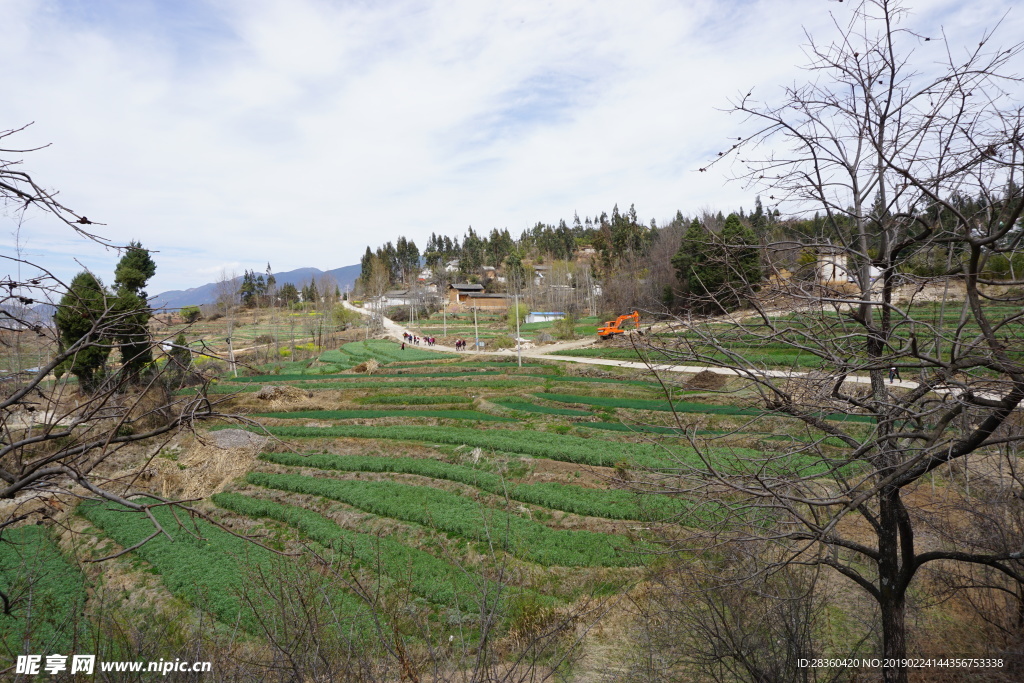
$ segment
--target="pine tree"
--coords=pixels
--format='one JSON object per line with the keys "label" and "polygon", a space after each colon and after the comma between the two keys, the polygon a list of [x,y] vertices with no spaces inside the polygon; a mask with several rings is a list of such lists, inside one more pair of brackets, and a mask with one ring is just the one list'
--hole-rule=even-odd
{"label": "pine tree", "polygon": [[126,373],[132,382],[138,381],[143,370],[153,362],[152,347],[148,324],[152,314],[144,288],[151,277],[155,274],[156,266],[148,251],[138,241],[132,241],[116,266],[114,284],[116,296],[115,309],[118,319],[113,331]]}
{"label": "pine tree", "polygon": [[712,235],[695,218],[683,238],[679,250],[672,260],[680,281],[686,283],[693,307],[704,312],[712,313],[732,310],[741,304],[745,295],[759,284],[763,277],[756,237],[751,229],[744,224],[734,212],[727,217],[720,235]]}
{"label": "pine tree", "polygon": [[678,279],[685,287],[687,293],[697,294],[704,291],[702,286],[703,264],[707,260],[708,234],[698,219],[694,217],[680,243],[680,247],[671,262],[677,273]]}
{"label": "pine tree", "polygon": [[102,370],[111,350],[110,340],[106,336],[104,320],[109,314],[108,308],[113,304],[101,281],[88,271],[83,271],[74,278],[58,305],[54,318],[61,350],[70,350],[77,345],[77,351],[54,372],[58,378],[66,372],[73,374],[78,380],[81,390],[85,393],[93,393],[102,378]]}
{"label": "pine tree", "polygon": [[145,300],[147,296],[144,288],[150,278],[155,274],[156,265],[150,255],[149,250],[143,248],[140,242],[131,241],[115,269],[115,289],[119,291],[129,290],[135,293]]}
{"label": "pine tree", "polygon": [[758,286],[763,278],[763,275],[757,237],[752,229],[742,222],[736,214],[731,214],[726,220],[721,233],[721,240],[726,250],[727,278],[736,292],[747,291]]}

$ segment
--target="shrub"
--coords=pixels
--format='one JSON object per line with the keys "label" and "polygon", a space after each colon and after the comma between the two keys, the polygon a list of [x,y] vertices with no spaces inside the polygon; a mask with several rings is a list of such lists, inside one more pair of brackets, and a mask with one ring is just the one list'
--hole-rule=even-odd
{"label": "shrub", "polygon": [[385,316],[396,322],[408,322],[410,319],[410,312],[408,306],[393,306],[386,309]]}
{"label": "shrub", "polygon": [[571,313],[566,313],[564,317],[554,321],[553,326],[554,331],[557,338],[563,340],[571,340],[576,339],[576,316]]}
{"label": "shrub", "polygon": [[509,349],[513,349],[517,346],[515,340],[510,336],[502,334],[491,339],[489,345],[492,350]]}
{"label": "shrub", "polygon": [[196,306],[187,306],[181,308],[179,312],[185,323],[191,324],[197,321],[201,318],[201,310]]}

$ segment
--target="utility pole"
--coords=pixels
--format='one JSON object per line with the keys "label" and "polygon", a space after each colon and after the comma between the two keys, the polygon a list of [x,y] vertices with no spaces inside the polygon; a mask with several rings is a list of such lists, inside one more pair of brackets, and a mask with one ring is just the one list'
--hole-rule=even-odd
{"label": "utility pole", "polygon": [[443,337],[447,338],[446,318],[446,314],[447,298],[442,299],[443,317]]}
{"label": "utility pole", "polygon": [[477,311],[477,307],[474,305],[473,309],[474,313],[474,319],[475,341],[475,351],[479,352],[479,345],[480,347],[478,330]]}
{"label": "utility pole", "polygon": [[520,327],[518,305],[518,293],[514,297],[514,311],[516,322],[516,343],[518,367],[522,367],[521,345],[520,338]]}

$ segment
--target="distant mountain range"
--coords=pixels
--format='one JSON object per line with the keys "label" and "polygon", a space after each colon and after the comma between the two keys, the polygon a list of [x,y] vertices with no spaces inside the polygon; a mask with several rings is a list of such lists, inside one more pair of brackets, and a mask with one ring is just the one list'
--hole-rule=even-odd
{"label": "distant mountain range", "polygon": [[[352,288],[361,271],[361,265],[351,265],[324,272],[316,268],[302,268],[291,271],[274,274],[277,288],[289,282],[299,288],[313,279],[317,279],[324,275],[331,276],[343,292]],[[155,309],[177,309],[187,306],[195,306],[215,303],[217,295],[217,283],[209,283],[199,287],[183,290],[174,290],[161,293],[150,297],[150,305]],[[239,276],[235,280],[240,284],[243,277]]]}

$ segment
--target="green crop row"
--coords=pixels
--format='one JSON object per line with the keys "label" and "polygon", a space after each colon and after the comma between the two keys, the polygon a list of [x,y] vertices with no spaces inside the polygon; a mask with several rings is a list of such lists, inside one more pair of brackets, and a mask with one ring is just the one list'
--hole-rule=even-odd
{"label": "green crop row", "polygon": [[[494,367],[512,367],[535,368],[551,368],[551,365],[542,363],[524,361],[520,367],[517,361],[487,360],[479,360],[475,361],[459,361],[447,363],[446,367],[483,367],[487,368]],[[396,364],[388,367],[406,367],[406,365],[400,364]],[[409,364],[408,367],[413,367]]]}
{"label": "green crop row", "polygon": [[[511,389],[534,387],[542,384],[541,381],[527,378],[521,379],[466,379],[439,381],[420,380],[406,381],[398,380],[382,381],[375,377],[355,378],[349,381],[325,381],[305,382],[296,386],[309,390],[358,390],[367,389],[376,390],[396,388],[418,388],[429,389],[466,388]],[[208,388],[210,394],[252,393],[259,391],[261,387],[250,384],[241,386],[230,383],[217,383]],[[176,395],[192,395],[197,392],[193,387],[176,391]]]}
{"label": "green crop row", "polygon": [[458,419],[488,421],[516,422],[514,418],[503,417],[466,408],[466,409],[432,410],[404,409],[390,410],[322,410],[256,413],[255,416],[283,419],[324,419],[335,420],[358,419],[369,419],[399,417],[409,418],[418,417],[445,419]]}
{"label": "green crop row", "polygon": [[389,366],[386,371],[375,375],[379,378],[384,377],[390,377],[411,379],[426,378],[445,378],[468,377],[497,376],[507,374],[499,370],[431,370],[423,372],[402,372],[390,373],[391,368]]}
{"label": "green crop row", "polygon": [[355,365],[353,356],[344,352],[339,349],[331,349],[322,353],[318,359],[321,362],[349,366]]}
{"label": "green crop row", "polygon": [[[254,634],[262,634],[261,623],[273,613],[271,606],[262,604],[266,596],[249,593],[252,603],[242,598],[246,582],[246,569],[272,577],[276,572],[275,555],[268,550],[230,534],[202,520],[183,520],[190,528],[194,524],[199,538],[181,528],[168,507],[156,507],[152,512],[173,541],[160,534],[132,552],[150,563],[158,571],[165,586],[175,595],[214,614],[221,621],[230,625],[240,623],[244,629]],[[145,516],[118,505],[87,502],[78,506],[78,511],[115,541],[126,548],[132,546],[154,533],[153,525]],[[352,595],[338,591],[332,598],[338,610],[362,628],[369,627],[362,603]]]}
{"label": "green crop row", "polygon": [[0,613],[0,642],[6,654],[25,652],[47,653],[72,651],[72,645],[85,635],[85,622],[80,618],[86,594],[83,574],[63,556],[49,532],[41,525],[4,529],[0,550],[0,580],[5,595],[11,605],[10,613]]}
{"label": "green crop row", "polygon": [[625,491],[592,489],[557,483],[511,484],[498,474],[430,459],[362,456],[310,455],[306,456],[289,453],[263,453],[260,458],[281,465],[343,471],[383,472],[412,474],[462,483],[514,500],[582,515],[616,519],[644,520],[654,517],[663,518],[681,512],[682,504],[665,496],[639,496]]}
{"label": "green crop row", "polygon": [[592,412],[588,411],[565,408],[559,408],[538,404],[520,399],[511,399],[500,399],[492,400],[491,402],[504,408],[532,413],[571,416],[591,416]]}
{"label": "green crop row", "polygon": [[347,530],[320,514],[296,506],[274,502],[236,493],[218,493],[211,500],[220,507],[251,517],[274,519],[294,527],[313,540],[344,555],[352,556],[368,567],[382,572],[397,581],[407,581],[411,591],[433,602],[456,607],[464,611],[479,612],[481,595],[492,601],[506,591],[505,587],[456,566],[425,551],[410,547],[387,537]]}
{"label": "green crop row", "polygon": [[281,426],[265,427],[266,432],[282,438],[334,438],[341,437],[397,440],[479,447],[493,451],[522,454],[562,461],[595,466],[621,466],[673,471],[683,467],[704,467],[703,458],[714,459],[722,469],[735,472],[770,473],[774,476],[818,476],[830,468],[843,466],[841,459],[834,461],[803,453],[782,455],[746,448],[725,446],[701,447],[702,459],[692,447],[676,443],[660,445],[611,441],[596,436],[580,436],[535,431],[500,429],[478,429],[462,427],[338,425],[324,428]]}
{"label": "green crop row", "polygon": [[670,403],[666,400],[630,399],[610,397],[602,397],[545,393],[535,393],[536,397],[557,402],[639,410],[660,411],[693,412],[738,415],[759,415],[760,411],[727,406],[707,404],[689,403],[678,401]]}
{"label": "green crop row", "polygon": [[240,383],[291,382],[294,381],[318,381],[326,379],[341,379],[352,377],[352,375],[342,374],[320,374],[312,372],[304,373],[298,374],[294,373],[282,374],[257,375],[234,377],[225,377],[221,380],[225,382]]}
{"label": "green crop row", "polygon": [[[460,427],[339,425],[325,428],[282,426],[267,427],[266,431],[276,436],[287,438],[327,438],[346,437],[411,441],[479,447],[494,451],[523,454],[555,460],[598,466],[613,466],[622,462],[637,466],[655,468],[670,468],[679,464],[663,449],[653,445],[610,441],[599,438],[587,438],[546,432],[493,429],[484,430]],[[689,461],[695,461],[692,449],[674,446],[673,451],[678,458]]]}
{"label": "green crop row", "polygon": [[[351,374],[319,375],[312,373],[305,373],[301,374],[289,374],[248,376],[235,378],[227,377],[224,381],[247,383],[273,381],[318,381],[324,379],[342,379],[354,381],[358,381],[365,378],[365,376]],[[391,378],[400,379],[443,378],[495,376],[505,374],[498,370],[488,371],[459,371],[439,371],[391,373],[387,371],[378,372],[372,376],[376,379],[387,379]]]}
{"label": "green crop row", "polygon": [[655,382],[646,380],[630,380],[611,377],[597,377],[564,375],[545,375],[525,374],[517,375],[543,378],[548,381],[552,382],[567,383],[603,383],[619,385],[647,387],[653,389],[660,390],[660,385]]}
{"label": "green crop row", "polygon": [[[762,410],[751,408],[741,408],[734,406],[674,401],[670,404],[666,401],[655,401],[640,399],[627,399],[546,393],[536,393],[535,396],[549,400],[573,404],[579,404],[653,411],[673,411],[677,413],[692,413],[748,416],[771,415]],[[874,417],[863,415],[834,413],[821,415],[824,419],[853,422],[874,422]]]}
{"label": "green crop row", "polygon": [[473,399],[467,396],[459,396],[441,395],[437,396],[423,395],[389,395],[376,395],[354,399],[356,403],[378,405],[426,405],[449,404],[471,404]]}
{"label": "green crop row", "polygon": [[345,344],[341,347],[342,351],[358,358],[373,358],[383,363],[403,361],[438,360],[455,357],[450,353],[440,352],[423,349],[407,344],[404,351],[399,343],[385,340],[368,340],[357,342],[352,342]]}
{"label": "green crop row", "polygon": [[[420,381],[435,378],[439,380],[457,380],[461,383],[484,377],[501,377],[490,382],[517,382],[538,384],[542,382],[565,383],[595,383],[645,387],[652,389],[661,389],[655,382],[641,380],[629,380],[607,377],[568,376],[555,374],[521,373],[492,370],[481,371],[436,371],[394,374],[383,372],[371,376],[347,374],[326,374],[320,375],[309,373],[247,376],[235,378],[227,377],[222,381],[235,383],[300,382],[326,385],[325,380],[336,380],[330,386],[340,386],[344,383],[359,386],[368,381],[379,382],[392,380],[396,382]],[[397,383],[391,386],[405,386]]]}
{"label": "green crop row", "polygon": [[464,538],[491,543],[515,556],[547,566],[635,566],[643,563],[642,552],[655,550],[650,544],[635,543],[624,537],[593,532],[556,530],[516,515],[488,508],[462,496],[430,487],[414,486],[385,481],[347,481],[315,478],[289,474],[281,475],[249,473],[246,478],[250,483],[264,487],[326,497],[377,515],[420,524]]}
{"label": "green crop row", "polygon": [[677,428],[648,425],[628,424],[620,422],[587,422],[576,425],[582,427],[612,431],[631,433],[647,433],[662,434],[674,436],[685,436],[686,430]]}

